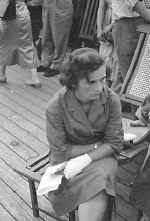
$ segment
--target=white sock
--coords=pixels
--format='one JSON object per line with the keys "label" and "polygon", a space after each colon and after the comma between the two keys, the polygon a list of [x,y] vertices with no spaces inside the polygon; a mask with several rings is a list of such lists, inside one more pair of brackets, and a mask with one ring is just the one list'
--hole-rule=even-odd
{"label": "white sock", "polygon": [[40,82],[37,71],[34,67],[32,70],[31,68],[31,79],[36,82]]}

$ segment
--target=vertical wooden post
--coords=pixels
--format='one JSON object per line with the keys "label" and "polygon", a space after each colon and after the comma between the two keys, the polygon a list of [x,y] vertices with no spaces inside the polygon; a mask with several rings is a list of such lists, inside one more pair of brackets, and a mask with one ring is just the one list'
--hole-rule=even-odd
{"label": "vertical wooden post", "polygon": [[39,217],[39,212],[38,203],[37,196],[36,192],[35,183],[33,180],[29,179],[28,179],[30,191],[31,199],[32,208],[33,212],[33,216],[35,217]]}

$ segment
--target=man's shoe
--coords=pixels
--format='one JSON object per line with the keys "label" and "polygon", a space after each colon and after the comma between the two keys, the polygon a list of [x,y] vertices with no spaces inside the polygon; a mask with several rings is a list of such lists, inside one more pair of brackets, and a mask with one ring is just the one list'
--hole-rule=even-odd
{"label": "man's shoe", "polygon": [[58,75],[60,73],[59,70],[49,68],[44,72],[43,76],[48,77],[52,77]]}
{"label": "man's shoe", "polygon": [[44,66],[40,65],[42,66],[37,67],[37,72],[44,72],[49,68]]}
{"label": "man's shoe", "polygon": [[7,79],[4,75],[4,77],[0,77],[0,84],[6,84],[7,83]]}

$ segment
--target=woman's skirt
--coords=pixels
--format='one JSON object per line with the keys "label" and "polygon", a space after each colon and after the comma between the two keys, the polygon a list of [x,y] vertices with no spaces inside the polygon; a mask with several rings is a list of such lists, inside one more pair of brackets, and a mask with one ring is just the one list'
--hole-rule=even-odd
{"label": "woman's skirt", "polygon": [[79,174],[70,180],[69,181],[64,178],[63,181],[58,190],[49,193],[48,195],[53,207],[55,211],[58,215],[63,215],[73,210],[79,205],[87,201],[99,193],[103,190],[105,190],[108,195],[115,196],[116,171],[117,171],[118,164],[116,160],[112,157],[107,157],[107,158],[93,162],[87,167]]}

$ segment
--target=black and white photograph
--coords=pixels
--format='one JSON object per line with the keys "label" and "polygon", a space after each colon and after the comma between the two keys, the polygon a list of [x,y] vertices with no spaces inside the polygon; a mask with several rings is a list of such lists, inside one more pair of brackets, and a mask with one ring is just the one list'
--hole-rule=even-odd
{"label": "black and white photograph", "polygon": [[150,221],[150,0],[0,0],[0,221]]}

